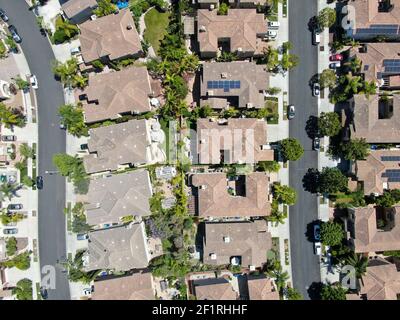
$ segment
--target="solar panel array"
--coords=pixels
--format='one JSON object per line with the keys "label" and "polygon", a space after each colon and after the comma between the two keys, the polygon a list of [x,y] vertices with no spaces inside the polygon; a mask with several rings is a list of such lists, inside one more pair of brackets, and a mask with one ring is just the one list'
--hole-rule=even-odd
{"label": "solar panel array", "polygon": [[381,161],[399,161],[400,163],[400,156],[381,156]]}
{"label": "solar panel array", "polygon": [[398,34],[399,30],[399,25],[385,25],[375,24],[371,24],[369,28],[357,28],[356,33],[361,34],[381,35],[384,34]]}
{"label": "solar panel array", "polygon": [[207,89],[224,89],[224,92],[229,92],[231,88],[232,89],[240,89],[241,85],[240,81],[232,80],[220,80],[216,81],[207,81]]}
{"label": "solar panel array", "polygon": [[400,59],[384,59],[383,61],[383,65],[385,68],[385,73],[396,73],[400,72]]}
{"label": "solar panel array", "polygon": [[384,174],[383,172],[381,176],[384,178],[388,178],[388,182],[400,182],[400,170],[398,169],[387,169]]}

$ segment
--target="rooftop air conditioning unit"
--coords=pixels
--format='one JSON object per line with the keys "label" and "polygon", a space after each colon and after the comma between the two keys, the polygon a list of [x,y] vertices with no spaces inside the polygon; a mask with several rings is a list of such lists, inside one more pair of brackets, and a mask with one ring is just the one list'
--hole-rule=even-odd
{"label": "rooftop air conditioning unit", "polygon": [[209,10],[211,11],[215,9],[215,5],[213,4],[211,4]]}
{"label": "rooftop air conditioning unit", "polygon": [[253,104],[251,103],[247,103],[246,107],[247,105],[247,108],[253,108]]}
{"label": "rooftop air conditioning unit", "polygon": [[205,143],[206,141],[206,139],[200,139],[199,142],[201,144]]}
{"label": "rooftop air conditioning unit", "polygon": [[206,27],[203,25],[201,25],[199,29],[200,32],[206,32]]}
{"label": "rooftop air conditioning unit", "polygon": [[249,267],[250,271],[255,271],[256,269],[254,265],[250,265]]}
{"label": "rooftop air conditioning unit", "polygon": [[201,189],[205,190],[206,188],[207,190],[207,186],[205,185],[201,185],[200,188]]}
{"label": "rooftop air conditioning unit", "polygon": [[227,74],[228,73],[224,72],[222,73],[221,74],[221,78],[226,79],[227,78]]}
{"label": "rooftop air conditioning unit", "polygon": [[268,144],[264,145],[261,145],[261,150],[271,150],[271,146]]}
{"label": "rooftop air conditioning unit", "polygon": [[237,51],[242,52],[244,50],[240,47],[238,47]]}
{"label": "rooftop air conditioning unit", "polygon": [[97,18],[97,16],[95,15],[91,15],[90,18],[92,20],[96,20]]}
{"label": "rooftop air conditioning unit", "polygon": [[211,260],[216,260],[217,259],[217,255],[215,253],[211,253],[210,256]]}
{"label": "rooftop air conditioning unit", "polygon": [[230,243],[230,237],[228,236],[227,236],[223,237],[224,244],[225,243]]}
{"label": "rooftop air conditioning unit", "polygon": [[207,93],[207,95],[211,96],[214,95],[213,90],[208,90]]}
{"label": "rooftop air conditioning unit", "polygon": [[132,30],[132,28],[133,28],[131,24],[128,24],[126,28],[128,29],[126,30]]}

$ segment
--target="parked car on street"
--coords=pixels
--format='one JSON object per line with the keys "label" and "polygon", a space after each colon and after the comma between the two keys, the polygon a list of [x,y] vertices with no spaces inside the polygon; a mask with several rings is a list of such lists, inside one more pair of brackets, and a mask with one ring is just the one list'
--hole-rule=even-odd
{"label": "parked car on street", "polygon": [[314,237],[315,241],[319,241],[321,240],[320,237],[320,226],[319,224],[315,224],[314,227]]}
{"label": "parked car on street", "polygon": [[312,41],[313,45],[318,45],[320,42],[320,35],[317,30],[314,30],[312,33]]}
{"label": "parked car on street", "polygon": [[295,109],[294,105],[289,105],[288,108],[287,114],[287,118],[290,120],[294,118],[295,114]]}
{"label": "parked car on street", "polygon": [[320,138],[318,137],[314,137],[313,142],[313,149],[315,150],[319,150],[320,148]]}
{"label": "parked car on street", "polygon": [[11,141],[16,141],[17,139],[15,135],[2,135],[1,138],[1,140],[6,142]]}
{"label": "parked car on street", "polygon": [[268,21],[268,28],[271,29],[279,29],[280,25],[281,24],[277,21]]}
{"label": "parked car on street", "polygon": [[3,233],[7,235],[16,234],[18,233],[18,229],[16,228],[10,228],[6,229],[3,229]]}
{"label": "parked car on street", "polygon": [[322,247],[321,242],[315,242],[314,245],[314,251],[316,255],[321,255],[322,251]]}
{"label": "parked car on street", "polygon": [[15,42],[20,43],[22,42],[22,40],[18,33],[18,32],[15,26],[14,25],[10,25],[9,27],[8,25],[8,29],[11,35]]}
{"label": "parked car on street", "polygon": [[9,210],[21,210],[23,207],[23,205],[21,204],[9,204],[7,208]]}
{"label": "parked car on street", "polygon": [[86,234],[77,234],[77,240],[84,240],[88,239],[88,235]]}
{"label": "parked car on street", "polygon": [[341,63],[340,61],[336,61],[331,63],[330,62],[329,67],[330,69],[334,69],[339,68],[341,67]]}
{"label": "parked car on street", "polygon": [[331,55],[329,58],[330,61],[342,61],[343,59],[343,55],[341,54],[333,54],[335,55]]}
{"label": "parked car on street", "polygon": [[313,95],[315,96],[319,96],[320,94],[320,86],[318,82],[314,82],[313,85]]}
{"label": "parked car on street", "polygon": [[82,290],[82,294],[85,296],[90,296],[92,292],[91,288],[85,288]]}
{"label": "parked car on street", "polygon": [[10,19],[9,18],[6,14],[4,10],[0,8],[0,18],[5,22],[6,22]]}
{"label": "parked car on street", "polygon": [[46,288],[42,287],[40,287],[40,292],[42,299],[46,300],[48,297],[48,293]]}
{"label": "parked car on street", "polygon": [[43,187],[43,177],[41,176],[37,176],[36,181],[36,185],[38,189],[42,189]]}
{"label": "parked car on street", "polygon": [[29,81],[33,89],[38,89],[38,83],[37,79],[35,75],[31,75],[29,78]]}

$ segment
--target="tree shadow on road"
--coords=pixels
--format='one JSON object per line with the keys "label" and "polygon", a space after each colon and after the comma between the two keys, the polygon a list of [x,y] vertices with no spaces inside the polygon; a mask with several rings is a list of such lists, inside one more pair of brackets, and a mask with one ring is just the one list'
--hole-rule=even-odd
{"label": "tree shadow on road", "polygon": [[318,185],[319,181],[320,173],[317,169],[311,168],[310,168],[304,176],[302,180],[303,184],[303,188],[307,191],[314,194],[318,192]]}
{"label": "tree shadow on road", "polygon": [[305,129],[307,134],[310,139],[314,139],[317,135],[318,137],[318,117],[314,116],[310,116],[306,123]]}
{"label": "tree shadow on road", "polygon": [[311,300],[321,300],[321,292],[323,284],[320,282],[313,282],[307,290],[309,296]]}

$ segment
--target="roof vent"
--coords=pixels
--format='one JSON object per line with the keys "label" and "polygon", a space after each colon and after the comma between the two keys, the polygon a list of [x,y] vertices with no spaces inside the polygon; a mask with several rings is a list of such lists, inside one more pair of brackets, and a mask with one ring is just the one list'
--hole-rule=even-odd
{"label": "roof vent", "polygon": [[200,32],[206,32],[206,27],[203,25],[201,25],[199,29]]}
{"label": "roof vent", "polygon": [[211,260],[216,260],[217,259],[217,255],[215,253],[211,253],[210,256]]}
{"label": "roof vent", "polygon": [[205,185],[200,185],[200,189],[204,189],[203,190],[207,189],[207,186]]}
{"label": "roof vent", "polygon": [[244,50],[240,47],[238,47],[237,51],[242,52]]}
{"label": "roof vent", "polygon": [[131,24],[128,24],[126,28],[128,29],[126,30],[132,30],[132,28],[133,28]]}
{"label": "roof vent", "polygon": [[229,236],[225,236],[224,238],[223,236],[224,243],[230,243],[230,237]]}
{"label": "roof vent", "polygon": [[253,108],[253,104],[251,103],[247,103],[246,107],[247,105],[247,108]]}
{"label": "roof vent", "polygon": [[209,8],[210,11],[214,10],[215,7],[214,4],[211,4]]}
{"label": "roof vent", "polygon": [[222,73],[221,74],[221,78],[226,79],[227,78],[227,74],[228,73],[224,72]]}

